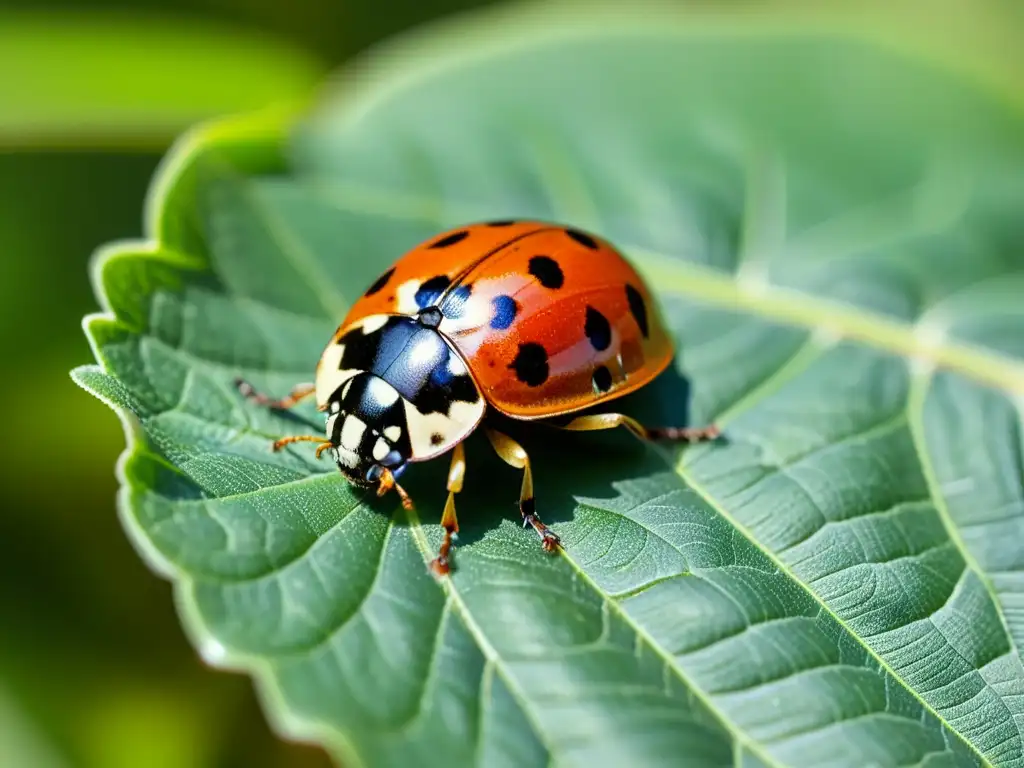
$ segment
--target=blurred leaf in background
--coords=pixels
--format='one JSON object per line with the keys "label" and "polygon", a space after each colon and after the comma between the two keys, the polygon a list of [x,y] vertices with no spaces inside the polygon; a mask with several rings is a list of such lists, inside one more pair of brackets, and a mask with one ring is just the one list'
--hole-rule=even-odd
{"label": "blurred leaf in background", "polygon": [[7,148],[106,147],[116,150],[161,150],[187,126],[215,115],[261,108],[284,99],[302,98],[312,89],[324,70],[314,57],[274,36],[239,31],[229,26],[168,16],[78,12],[0,15],[0,71],[19,74],[0,80],[0,145]]}
{"label": "blurred leaf in background", "polygon": [[[115,486],[111,462],[123,445],[122,431],[61,382],[61,369],[89,351],[76,341],[79,309],[94,306],[88,282],[70,277],[83,269],[93,244],[140,229],[140,202],[157,158],[138,154],[99,156],[70,152],[59,155],[0,155],[0,227],[6,254],[3,262],[5,370],[18,373],[3,379],[5,427],[20,437],[7,441],[0,469],[2,492],[0,534],[6,552],[0,563],[0,603],[4,614],[0,645],[0,675],[14,696],[75,766],[200,765],[272,764],[283,756],[258,715],[245,681],[234,678],[216,681],[201,668],[180,634],[169,589],[146,573],[123,535],[113,510]],[[51,425],[43,430],[31,412],[46,412]],[[57,209],[67,214],[60,223],[53,220]]]}
{"label": "blurred leaf in background", "polygon": [[[0,385],[8,431],[0,464],[0,537],[6,553],[0,560],[0,689],[5,691],[0,733],[25,731],[20,748],[76,766],[203,766],[323,764],[314,751],[289,747],[270,736],[245,679],[205,671],[183,638],[168,586],[148,573],[126,539],[113,511],[113,461],[123,446],[123,435],[106,410],[67,381],[66,370],[90,357],[79,330],[79,317],[95,308],[85,263],[98,244],[141,234],[142,200],[160,156],[173,136],[204,117],[306,101],[320,75],[370,44],[405,28],[480,4],[469,0],[406,0],[378,3],[325,0],[88,0],[0,0],[0,339],[5,343],[6,375]],[[711,13],[743,25],[838,29],[868,36],[956,67],[1008,101],[1021,103],[1024,51],[1019,44],[1024,13],[1016,0],[929,0],[841,2],[825,6],[801,0],[687,3],[693,14]],[[9,741],[0,735],[0,764],[26,764],[4,760]]]}
{"label": "blurred leaf in background", "polygon": [[[305,98],[325,68],[313,54],[269,36],[196,19],[103,12],[90,15],[79,9],[44,14],[0,10],[0,137],[0,300],[7,373],[0,386],[7,430],[21,437],[6,443],[0,473],[2,491],[0,591],[4,630],[0,635],[0,685],[7,692],[0,764],[32,767],[49,754],[69,766],[323,765],[315,750],[290,748],[268,732],[245,680],[209,676],[182,639],[168,588],[149,576],[122,535],[113,508],[115,485],[110,461],[124,439],[120,431],[61,379],[66,361],[89,353],[75,336],[81,310],[93,305],[85,264],[98,243],[141,232],[142,200],[158,159],[172,138],[199,119]],[[52,428],[42,431],[31,412],[48,412]]]}

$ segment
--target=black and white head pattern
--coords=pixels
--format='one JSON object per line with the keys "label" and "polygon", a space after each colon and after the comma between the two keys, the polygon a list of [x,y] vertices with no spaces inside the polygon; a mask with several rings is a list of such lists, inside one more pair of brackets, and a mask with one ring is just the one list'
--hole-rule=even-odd
{"label": "black and white head pattern", "polygon": [[411,453],[403,405],[397,391],[380,378],[368,373],[361,373],[349,379],[342,387],[337,398],[331,401],[327,417],[326,432],[334,447],[333,452],[339,466],[349,469],[361,477],[375,463],[391,468],[396,467],[407,461]]}
{"label": "black and white head pattern", "polygon": [[[327,434],[338,447],[339,463],[354,459],[346,451],[380,461],[393,449],[405,454],[403,460],[422,460],[446,451],[475,428],[485,412],[485,403],[461,358],[440,333],[411,317],[376,315],[365,318],[326,350],[318,372],[317,389],[330,404]],[[378,435],[384,440],[379,446],[374,440]]]}

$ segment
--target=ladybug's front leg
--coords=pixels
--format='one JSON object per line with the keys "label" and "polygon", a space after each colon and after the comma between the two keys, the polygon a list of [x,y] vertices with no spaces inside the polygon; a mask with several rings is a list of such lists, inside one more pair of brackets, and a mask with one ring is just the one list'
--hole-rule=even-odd
{"label": "ladybug's front leg", "polygon": [[543,550],[554,551],[560,546],[560,539],[538,517],[535,510],[535,500],[533,490],[532,474],[528,454],[518,443],[506,435],[491,428],[486,428],[486,433],[494,449],[500,458],[510,465],[524,471],[521,493],[519,504],[524,527],[531,526],[541,538]]}
{"label": "ladybug's front leg", "polygon": [[315,456],[318,460],[324,452],[332,447],[331,441],[320,436],[304,435],[298,436],[290,436],[278,439],[272,443],[272,449],[276,452],[288,445],[299,442],[312,442],[318,444],[315,452]]}

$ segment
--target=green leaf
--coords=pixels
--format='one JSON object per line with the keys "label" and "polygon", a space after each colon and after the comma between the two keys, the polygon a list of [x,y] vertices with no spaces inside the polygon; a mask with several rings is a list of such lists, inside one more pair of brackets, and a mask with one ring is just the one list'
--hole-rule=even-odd
{"label": "green leaf", "polygon": [[[132,436],[121,470],[123,518],[143,554],[177,584],[186,627],[209,663],[253,672],[281,731],[323,743],[346,765],[410,765],[440,754],[447,765],[1024,765],[1024,478],[1021,409],[1024,392],[1024,126],[1018,113],[950,73],[840,34],[727,26],[660,11],[637,13],[513,10],[399,44],[339,83],[282,148],[272,123],[237,124],[194,134],[168,163],[150,209],[153,243],[108,252],[96,270],[106,313],[85,324],[100,365],[78,370],[75,379],[122,413]],[[621,406],[650,422],[719,422],[724,442],[672,451],[615,434],[563,435],[526,426],[518,433],[534,459],[539,510],[564,538],[565,555],[548,557],[515,519],[519,477],[472,435],[455,574],[440,584],[425,569],[438,547],[445,462],[430,462],[405,475],[418,511],[361,495],[303,446],[274,455],[268,442],[319,423],[310,406],[282,416],[243,403],[230,385],[238,374],[277,394],[308,378],[343,311],[396,255],[442,228],[477,219],[522,216],[561,220],[607,234],[649,276],[679,347],[674,369]]]}
{"label": "green leaf", "polygon": [[322,66],[308,54],[283,41],[206,22],[132,14],[61,11],[61,15],[0,12],[0,70],[9,74],[0,80],[0,148],[78,147],[163,148],[188,125],[214,116],[261,108],[273,102],[303,100],[322,73]]}

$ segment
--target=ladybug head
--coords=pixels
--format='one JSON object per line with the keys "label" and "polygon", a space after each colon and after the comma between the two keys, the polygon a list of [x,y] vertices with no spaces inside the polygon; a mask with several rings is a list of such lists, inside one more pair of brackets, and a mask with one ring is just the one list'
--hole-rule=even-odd
{"label": "ladybug head", "polygon": [[390,483],[401,474],[411,453],[405,422],[405,415],[400,396],[393,388],[377,376],[364,372],[355,375],[340,389],[337,398],[330,401],[326,427],[327,436],[331,443],[331,450],[339,469],[349,482],[359,487],[377,487],[390,476]]}
{"label": "ladybug head", "polygon": [[377,487],[380,483],[386,468],[391,474],[392,478],[396,478],[405,470],[406,462],[399,452],[390,447],[383,460],[376,459],[373,454],[369,454],[359,449],[352,450],[340,444],[332,446],[332,451],[339,469],[349,482],[358,487],[365,488]]}

